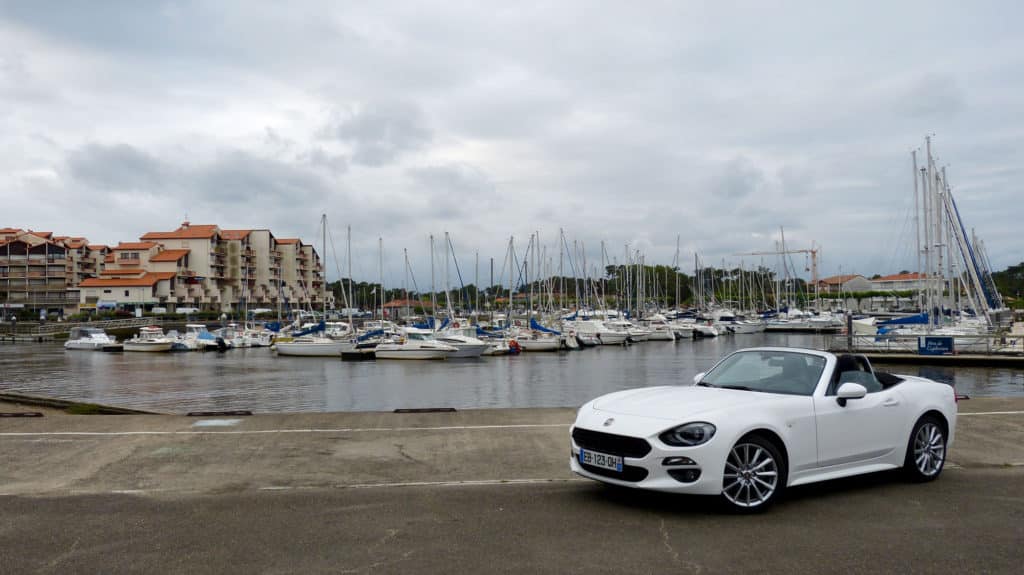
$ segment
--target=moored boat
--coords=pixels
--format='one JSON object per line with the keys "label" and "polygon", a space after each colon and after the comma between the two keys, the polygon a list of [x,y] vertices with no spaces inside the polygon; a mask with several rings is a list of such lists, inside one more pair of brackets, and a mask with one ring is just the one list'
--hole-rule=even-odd
{"label": "moored boat", "polygon": [[116,338],[112,337],[105,333],[102,329],[94,327],[78,327],[72,329],[68,341],[65,342],[64,348],[68,350],[81,350],[100,351],[106,348],[117,345]]}
{"label": "moored boat", "polygon": [[162,328],[158,326],[146,326],[140,328],[139,333],[134,337],[123,342],[123,351],[128,352],[166,352],[171,350],[173,343],[171,339],[165,336]]}

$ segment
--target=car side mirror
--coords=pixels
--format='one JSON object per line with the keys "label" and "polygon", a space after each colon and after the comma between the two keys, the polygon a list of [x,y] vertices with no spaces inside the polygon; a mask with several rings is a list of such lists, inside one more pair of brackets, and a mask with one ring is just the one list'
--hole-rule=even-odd
{"label": "car side mirror", "polygon": [[694,376],[693,380],[693,384],[696,385],[701,381],[706,374],[706,372],[701,372]]}
{"label": "car side mirror", "polygon": [[845,383],[841,383],[837,391],[837,401],[839,405],[845,407],[847,400],[864,398],[867,394],[867,390],[862,384],[851,382],[847,382]]}

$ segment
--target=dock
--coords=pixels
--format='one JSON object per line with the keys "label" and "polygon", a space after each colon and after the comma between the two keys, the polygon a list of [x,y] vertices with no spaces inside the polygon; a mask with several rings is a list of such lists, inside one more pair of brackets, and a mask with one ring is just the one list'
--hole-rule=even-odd
{"label": "dock", "polygon": [[[569,473],[569,431],[574,408],[481,410],[429,413],[333,413],[179,416],[160,415],[74,416],[54,408],[0,403],[0,411],[35,410],[42,417],[0,419],[0,506],[0,560],[10,572],[57,571],[106,572],[469,572],[650,572],[654,573],[819,572],[872,573],[904,570],[909,559],[920,572],[1014,572],[1019,568],[1024,512],[1024,398],[962,400],[956,438],[940,480],[918,486],[886,473],[791,489],[786,499],[764,514],[746,517],[723,515],[709,499],[655,494],[608,487]],[[823,553],[820,541],[805,534],[826,532],[842,545]]]}

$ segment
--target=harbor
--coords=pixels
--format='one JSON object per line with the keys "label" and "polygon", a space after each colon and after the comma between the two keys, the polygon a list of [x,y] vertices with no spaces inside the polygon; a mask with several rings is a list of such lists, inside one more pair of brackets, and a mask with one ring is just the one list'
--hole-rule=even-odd
{"label": "harbor", "polygon": [[[629,345],[598,346],[584,350],[414,362],[381,360],[354,362],[325,357],[282,357],[267,348],[234,349],[223,353],[112,353],[66,350],[58,343],[0,345],[0,360],[6,368],[0,390],[166,413],[218,410],[249,410],[255,413],[339,411],[390,411],[395,409],[448,407],[462,409],[554,407],[575,407],[603,393],[640,386],[690,382],[692,377],[735,349],[767,345],[825,349],[828,336],[763,332],[683,341],[651,341]],[[1024,375],[1015,367],[956,367],[944,365],[941,358],[926,365],[889,365],[881,358],[873,361],[877,370],[921,375],[954,385],[959,393],[975,396],[1024,396]]]}

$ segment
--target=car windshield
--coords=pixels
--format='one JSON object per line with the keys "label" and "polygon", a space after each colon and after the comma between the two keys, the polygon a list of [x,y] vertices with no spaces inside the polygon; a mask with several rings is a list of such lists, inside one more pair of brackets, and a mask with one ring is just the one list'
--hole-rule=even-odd
{"label": "car windshield", "polygon": [[825,367],[825,359],[819,356],[797,352],[760,350],[739,352],[728,357],[704,376],[700,384],[716,387],[774,393],[811,396]]}

